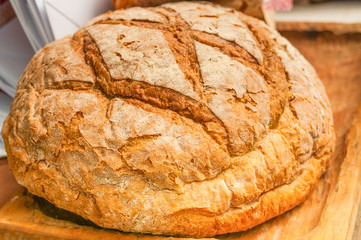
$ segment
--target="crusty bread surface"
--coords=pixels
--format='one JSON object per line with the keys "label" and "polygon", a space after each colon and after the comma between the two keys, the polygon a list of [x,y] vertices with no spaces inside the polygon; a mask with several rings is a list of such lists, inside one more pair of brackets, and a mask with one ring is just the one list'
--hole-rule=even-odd
{"label": "crusty bread surface", "polygon": [[335,144],[331,108],[323,86],[313,68],[288,41],[260,21],[233,10],[209,3],[177,2],[151,8],[136,7],[107,13],[91,20],[73,35],[47,45],[34,56],[20,79],[16,94],[2,130],[10,166],[18,182],[34,194],[42,197],[59,207],[66,209],[94,222],[100,226],[130,232],[201,237],[245,230],[283,213],[304,201],[324,171]]}

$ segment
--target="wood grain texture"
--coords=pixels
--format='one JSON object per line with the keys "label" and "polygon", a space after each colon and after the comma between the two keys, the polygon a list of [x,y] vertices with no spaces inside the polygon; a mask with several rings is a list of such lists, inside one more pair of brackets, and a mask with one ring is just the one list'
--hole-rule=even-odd
{"label": "wood grain texture", "polygon": [[357,240],[361,238],[361,220],[360,222],[361,216],[361,212],[360,203],[359,206],[356,218],[355,225],[352,237],[352,240]]}
{"label": "wood grain texture", "polygon": [[[360,152],[358,142],[360,139],[360,106],[354,115],[354,112],[360,102],[361,70],[360,71],[361,56],[361,34],[358,33],[337,35],[329,32],[310,33],[284,32],[284,35],[290,39],[296,47],[298,47],[318,71],[320,78],[324,80],[327,91],[329,95],[334,114],[335,128],[337,139],[337,156],[331,161],[329,169],[325,176],[325,180],[329,186],[328,194],[324,194],[325,205],[320,215],[317,225],[308,236],[311,239],[351,239],[355,223],[360,195]],[[350,124],[352,125],[346,138],[345,135],[349,128]]]}
{"label": "wood grain texture", "polygon": [[20,186],[15,180],[13,176],[9,170],[6,158],[0,158],[0,204],[0,208],[7,202],[9,198],[13,196],[16,191],[20,188]]}
{"label": "wood grain texture", "polygon": [[[324,83],[332,105],[337,139],[336,150],[332,158],[328,169],[317,185],[312,194],[302,205],[278,217],[248,231],[239,233],[217,236],[215,238],[238,239],[360,239],[358,222],[353,232],[358,209],[360,192],[360,173],[361,159],[359,146],[361,130],[361,107],[359,107],[361,98],[361,34],[336,35],[324,32],[316,33],[282,32],[304,55],[313,64]],[[51,218],[42,213],[31,197],[19,194],[0,211],[0,233],[3,239],[60,239],[96,239],[100,238],[107,239],[134,239],[138,238],[145,239],[157,239],[164,238],[147,235],[125,234],[120,232],[79,225],[66,221]]]}
{"label": "wood grain texture", "polygon": [[345,23],[325,22],[277,22],[277,29],[283,31],[314,32],[330,31],[338,35],[350,33],[357,33],[355,32],[361,33],[361,24],[360,22],[354,23]]}

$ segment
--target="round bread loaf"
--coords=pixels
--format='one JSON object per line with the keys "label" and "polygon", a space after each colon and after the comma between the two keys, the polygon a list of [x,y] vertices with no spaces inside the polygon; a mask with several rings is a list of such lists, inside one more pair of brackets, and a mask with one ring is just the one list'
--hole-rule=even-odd
{"label": "round bread loaf", "polygon": [[18,182],[34,194],[42,197],[59,207],[66,209],[94,222],[99,226],[131,232],[202,237],[245,230],[289,210],[305,200],[324,171],[335,144],[331,109],[323,86],[313,68],[288,41],[260,21],[230,9],[207,3],[181,2],[167,4],[153,8],[134,8],[106,13],[92,20],[73,35],[47,45],[34,56],[21,78],[2,132],[11,168]]}

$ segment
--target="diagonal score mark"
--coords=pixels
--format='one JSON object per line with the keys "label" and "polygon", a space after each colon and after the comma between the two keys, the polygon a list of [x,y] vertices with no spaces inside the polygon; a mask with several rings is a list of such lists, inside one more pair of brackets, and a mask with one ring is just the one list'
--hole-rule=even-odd
{"label": "diagonal score mark", "polygon": [[188,30],[189,30],[189,26],[184,20],[180,18],[180,15],[171,9],[160,7],[162,8],[149,8],[148,10],[164,17],[168,21],[165,23],[159,23],[146,20],[132,20],[112,19],[108,18],[95,22],[94,25],[101,24],[110,24],[112,25],[119,24],[130,27],[131,26],[135,26],[150,29],[154,29],[162,31],[164,37],[168,44],[168,46],[172,52],[178,66],[183,73],[187,81],[191,83],[194,93],[195,91],[202,100],[204,98],[203,93],[202,80],[200,74],[197,58],[193,41]]}
{"label": "diagonal score mark", "polygon": [[244,16],[246,20],[245,22],[247,27],[254,37],[258,43],[261,43],[262,51],[264,55],[264,60],[263,67],[260,68],[260,72],[263,76],[267,84],[268,92],[271,101],[270,102],[271,109],[273,109],[272,114],[271,120],[269,126],[271,129],[277,127],[280,118],[284,112],[288,101],[289,90],[291,86],[287,78],[288,78],[287,73],[281,59],[277,54],[275,49],[282,47],[276,42],[271,40],[273,33],[266,28],[256,22],[256,20],[248,16]]}
{"label": "diagonal score mark", "polygon": [[150,21],[142,20],[133,20],[129,21],[129,20],[116,19],[116,20],[107,18],[109,19],[106,19],[100,20],[94,23],[93,25],[105,24],[114,25],[120,24],[126,26],[134,26],[146,28],[151,29],[155,29],[165,31],[170,31],[170,27],[166,25],[163,24]]}
{"label": "diagonal score mark", "polygon": [[93,70],[96,76],[95,88],[99,90],[109,99],[120,97],[125,98],[132,98],[161,109],[168,109],[174,111],[180,115],[192,120],[197,123],[202,125],[206,133],[213,139],[226,151],[228,146],[228,136],[227,131],[224,125],[205,104],[199,102],[174,90],[165,87],[155,86],[148,83],[129,79],[113,79],[110,74],[102,57],[99,49],[91,35],[85,30],[80,30],[76,35],[84,40],[83,49],[86,62]]}
{"label": "diagonal score mark", "polygon": [[233,42],[224,39],[216,35],[203,32],[196,30],[191,30],[191,38],[201,43],[212,47],[217,48],[224,54],[240,62],[244,65],[251,68],[257,72],[260,70],[260,66],[255,58],[242,47]]}
{"label": "diagonal score mark", "polygon": [[176,32],[163,32],[163,36],[168,43],[168,47],[169,47],[173,54],[177,64],[181,70],[184,74],[185,78],[192,84],[193,90],[195,92],[200,96],[201,101],[204,100],[203,78],[202,79],[194,44],[188,31],[184,31],[182,32],[178,31]]}
{"label": "diagonal score mark", "polygon": [[174,56],[179,67],[184,74],[188,81],[192,82],[193,90],[202,98],[200,99],[204,100],[203,80],[201,75],[200,68],[195,48],[194,42],[190,34],[190,27],[180,15],[172,9],[164,7],[160,7],[152,10],[161,15],[167,19],[170,27],[170,32],[163,32],[166,41]]}

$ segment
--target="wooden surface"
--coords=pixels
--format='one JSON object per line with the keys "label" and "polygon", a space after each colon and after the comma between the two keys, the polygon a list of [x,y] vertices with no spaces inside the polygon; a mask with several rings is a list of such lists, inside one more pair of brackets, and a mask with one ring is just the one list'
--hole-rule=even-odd
{"label": "wooden surface", "polygon": [[284,31],[298,31],[311,32],[318,31],[316,32],[326,31],[330,31],[334,33],[339,35],[343,34],[352,33],[356,32],[361,33],[361,22],[357,23],[344,23],[322,22],[306,22],[296,21],[291,23],[289,22],[277,22],[277,26],[276,24],[277,29],[281,29]]}
{"label": "wooden surface", "polygon": [[[346,160],[350,157],[349,149],[346,145],[350,140],[345,141],[345,136],[352,122],[355,110],[359,104],[361,99],[361,34],[359,33],[338,35],[330,32],[310,32],[304,33],[296,31],[283,31],[282,34],[288,38],[305,56],[313,65],[324,82],[328,94],[330,98],[332,108],[334,113],[334,117],[337,140],[336,157],[333,158],[324,180],[321,184],[325,184],[324,189],[328,191],[327,195],[324,193],[321,198],[325,205],[319,215],[316,227],[312,230],[311,239],[361,239],[361,235],[357,235],[359,232],[359,225],[353,232],[354,220],[357,216],[357,209],[354,205],[358,201],[359,193],[359,170],[361,162],[347,168]],[[355,159],[360,159],[360,153],[355,153]],[[346,208],[351,211],[348,215],[344,215]],[[361,222],[359,214],[357,223]],[[350,204],[352,204],[353,209],[350,209]]]}
{"label": "wooden surface", "polygon": [[[335,153],[331,159],[329,167],[315,188],[312,194],[304,203],[292,210],[278,217],[245,232],[223,235],[215,238],[238,239],[244,240],[253,239],[361,239],[360,231],[361,213],[358,213],[360,196],[361,158],[360,150],[361,146],[361,107],[359,107],[361,99],[361,34],[353,34],[335,35],[329,32],[313,33],[303,33],[291,31],[282,32],[296,46],[315,67],[324,83],[332,105],[337,139],[337,144]],[[45,214],[31,196],[19,193],[0,210],[0,238],[5,239],[122,239],[159,239],[163,237],[137,234],[127,234],[116,231],[81,225],[51,217]]]}
{"label": "wooden surface", "polygon": [[9,199],[20,187],[16,182],[13,176],[10,171],[9,171],[7,162],[5,158],[0,158],[0,209]]}

